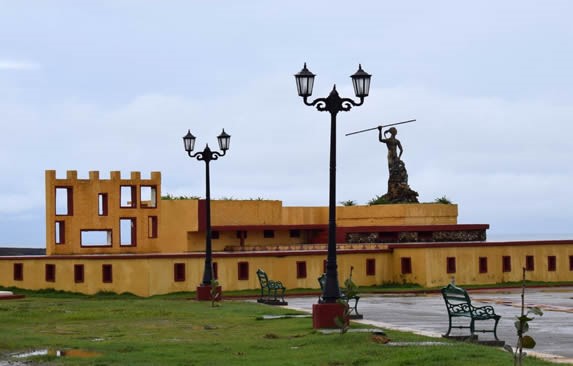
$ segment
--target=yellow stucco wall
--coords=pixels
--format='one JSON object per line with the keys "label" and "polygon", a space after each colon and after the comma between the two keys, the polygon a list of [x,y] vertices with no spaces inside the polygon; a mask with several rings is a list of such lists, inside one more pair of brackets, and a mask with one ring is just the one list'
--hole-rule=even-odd
{"label": "yellow stucco wall", "polygon": [[[535,261],[535,270],[527,272],[527,279],[535,281],[573,281],[573,271],[569,268],[573,255],[573,241],[561,242],[550,242],[503,244],[446,246],[439,244],[414,247],[410,244],[395,245],[392,250],[343,250],[338,253],[339,279],[341,286],[350,273],[350,268],[354,266],[353,279],[360,287],[390,283],[416,283],[426,287],[442,287],[454,277],[457,284],[492,284],[511,281],[520,281],[521,269],[525,264],[525,256],[532,255]],[[194,291],[201,281],[204,267],[204,258],[199,254],[180,255],[70,256],[0,258],[0,285],[32,289],[52,288],[91,294],[101,291],[128,292],[143,296],[182,291]],[[311,251],[266,252],[250,253],[216,253],[213,260],[218,266],[219,280],[225,291],[260,288],[255,273],[258,268],[264,269],[271,279],[281,280],[288,289],[299,288],[318,288],[317,278],[322,274],[326,251]],[[186,277],[184,282],[174,282],[174,263],[185,263]],[[74,283],[74,264],[85,264],[85,282],[81,284]],[[111,264],[113,268],[113,284],[102,283],[102,264]],[[45,264],[56,264],[56,282],[45,282]],[[24,267],[24,281],[14,281],[13,276],[13,263],[22,263]],[[238,280],[238,266],[240,262],[248,262],[249,279]],[[401,258],[411,258],[412,274],[401,274]],[[450,275],[446,270],[446,257],[456,257],[456,273]],[[478,257],[488,257],[488,273],[478,273]],[[306,262],[307,278],[297,278],[297,262]],[[502,272],[502,256],[511,256],[511,272]],[[369,258],[375,260],[375,272],[374,276],[366,274],[366,262]],[[548,256],[556,256],[556,271],[547,271]]]}

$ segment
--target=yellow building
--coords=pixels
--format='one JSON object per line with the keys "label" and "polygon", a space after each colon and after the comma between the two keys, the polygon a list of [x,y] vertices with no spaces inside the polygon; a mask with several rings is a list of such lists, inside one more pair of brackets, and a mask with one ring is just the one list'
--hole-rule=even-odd
{"label": "yellow building", "polygon": [[[89,179],[78,179],[76,171],[68,171],[65,178],[56,178],[56,171],[46,171],[46,256],[0,257],[0,286],[34,289],[50,288],[92,294],[100,291],[129,292],[142,296],[194,290],[201,282],[204,263],[205,231],[205,202],[201,200],[161,200],[161,174],[153,171],[148,179],[133,171],[128,178],[122,178],[120,172],[111,172],[109,179],[101,179],[98,172],[89,172]],[[488,224],[466,225],[457,223],[457,205],[441,204],[394,204],[386,205],[337,207],[338,266],[340,279],[347,278],[353,266],[353,280],[360,286],[407,282],[429,287],[442,286],[455,277],[457,284],[488,284],[520,280],[522,267],[528,268],[528,280],[549,281],[573,281],[573,241],[485,242]],[[215,200],[211,202],[214,271],[225,290],[259,289],[255,271],[261,267],[274,279],[280,279],[287,288],[318,288],[317,278],[325,271],[328,207],[284,207],[281,201],[249,200]]]}

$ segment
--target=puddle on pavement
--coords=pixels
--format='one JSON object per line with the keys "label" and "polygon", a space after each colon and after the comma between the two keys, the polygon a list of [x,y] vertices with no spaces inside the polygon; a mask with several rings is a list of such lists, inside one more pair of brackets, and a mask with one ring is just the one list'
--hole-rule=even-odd
{"label": "puddle on pavement", "polygon": [[21,359],[26,358],[37,356],[48,356],[65,357],[88,358],[95,357],[101,355],[101,353],[79,349],[56,350],[54,349],[41,349],[12,355],[12,357]]}

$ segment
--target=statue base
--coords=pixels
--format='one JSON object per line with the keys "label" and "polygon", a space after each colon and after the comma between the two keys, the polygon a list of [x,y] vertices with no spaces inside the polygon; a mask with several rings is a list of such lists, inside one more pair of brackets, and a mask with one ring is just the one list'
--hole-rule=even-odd
{"label": "statue base", "polygon": [[[199,301],[212,301],[212,296],[211,291],[212,287],[209,285],[201,285],[196,288],[196,299]],[[214,301],[221,301],[222,297],[222,287],[217,285],[215,297],[216,295],[216,300]]]}
{"label": "statue base", "polygon": [[388,192],[381,197],[387,202],[392,203],[419,203],[418,198],[418,193],[410,188],[407,183],[399,182],[388,182]]}

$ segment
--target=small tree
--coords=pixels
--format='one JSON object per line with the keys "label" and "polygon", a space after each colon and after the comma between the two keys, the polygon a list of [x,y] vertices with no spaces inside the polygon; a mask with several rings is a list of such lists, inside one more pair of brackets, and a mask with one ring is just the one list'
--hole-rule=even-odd
{"label": "small tree", "polygon": [[214,307],[218,306],[217,302],[221,299],[221,294],[218,290],[219,286],[219,281],[216,279],[212,279],[211,282],[210,296],[211,300],[212,307]]}
{"label": "small tree", "polygon": [[514,324],[516,328],[518,338],[516,347],[512,348],[509,344],[503,347],[509,352],[513,354],[514,362],[514,366],[522,366],[522,361],[526,354],[523,352],[523,348],[530,349],[534,348],[536,344],[535,340],[530,336],[524,335],[529,329],[528,323],[535,318],[529,317],[530,313],[541,317],[543,314],[542,310],[538,307],[529,307],[525,313],[525,303],[524,299],[525,295],[525,277],[526,269],[523,267],[521,302],[521,315],[515,318],[517,319]]}
{"label": "small tree", "polygon": [[349,299],[353,297],[357,294],[358,287],[352,280],[353,265],[351,268],[349,277],[344,282],[344,296],[337,301],[344,306],[344,311],[342,316],[335,318],[335,324],[339,327],[341,335],[347,332],[349,328],[349,320],[351,311],[349,303]]}

